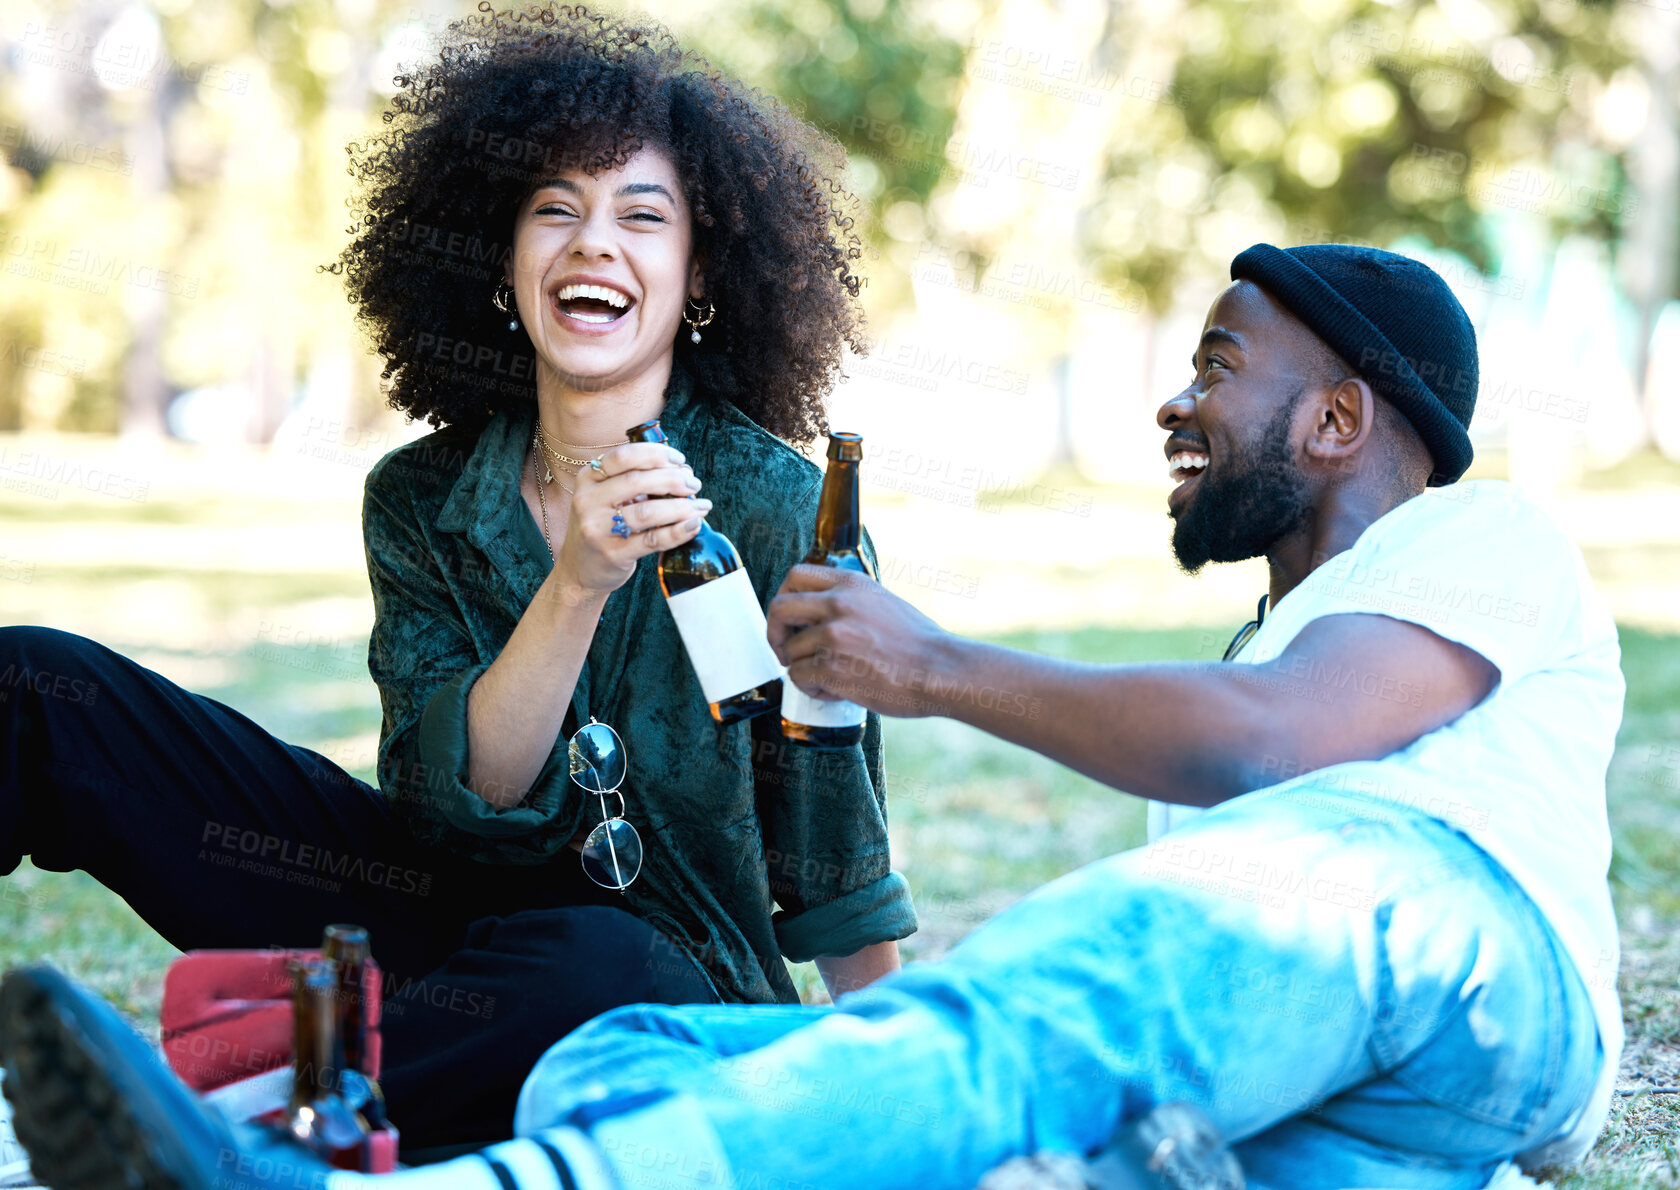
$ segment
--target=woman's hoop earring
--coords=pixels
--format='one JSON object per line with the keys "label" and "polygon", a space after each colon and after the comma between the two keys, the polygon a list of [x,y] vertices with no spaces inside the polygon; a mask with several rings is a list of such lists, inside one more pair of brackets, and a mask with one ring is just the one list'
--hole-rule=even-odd
{"label": "woman's hoop earring", "polygon": [[[686,300],[682,319],[691,326],[691,341],[695,344],[699,344],[701,340],[700,328],[709,324],[715,316],[716,312],[714,304],[708,300],[703,311],[698,302],[691,299]],[[687,310],[691,304],[695,312],[692,316]]]}
{"label": "woman's hoop earring", "polygon": [[491,297],[491,303],[499,311],[510,316],[507,329],[511,331],[519,330],[520,325],[514,300],[514,292],[511,286],[505,281],[498,284]]}

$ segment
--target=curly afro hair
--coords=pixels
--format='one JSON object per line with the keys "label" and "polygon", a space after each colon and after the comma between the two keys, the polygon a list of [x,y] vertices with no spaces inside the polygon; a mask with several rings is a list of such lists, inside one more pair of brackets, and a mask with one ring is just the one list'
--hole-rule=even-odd
{"label": "curly afro hair", "polygon": [[535,398],[535,359],[529,339],[490,304],[509,253],[517,211],[537,181],[571,168],[594,174],[619,167],[644,146],[662,149],[672,158],[693,220],[693,242],[716,317],[697,346],[679,332],[674,353],[706,399],[728,400],[755,422],[792,443],[808,443],[825,429],[823,404],[839,370],[844,345],[863,351],[859,277],[851,269],[863,250],[854,226],[855,200],[839,182],[844,150],[770,98],[724,76],[678,45],[664,28],[596,14],[575,6],[500,13],[487,2],[473,15],[448,26],[438,59],[395,80],[400,89],[383,117],[388,129],[349,148],[352,174],[361,184],[351,242],[328,270],[343,276],[360,320],[382,358],[390,404],[436,426],[481,424],[502,407]]}

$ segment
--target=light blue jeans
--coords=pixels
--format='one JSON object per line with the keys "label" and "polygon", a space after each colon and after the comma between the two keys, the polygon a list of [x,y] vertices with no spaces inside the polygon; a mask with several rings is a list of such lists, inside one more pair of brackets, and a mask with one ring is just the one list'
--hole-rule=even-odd
{"label": "light blue jeans", "polygon": [[1482,850],[1438,820],[1359,795],[1299,789],[1237,798],[1148,847],[1107,858],[1053,882],[981,926],[941,961],[917,964],[828,1008],[792,1006],[630,1006],[601,1016],[549,1050],[525,1082],[515,1120],[519,1135],[566,1123],[591,1131],[627,1190],[710,1185],[765,1190],[966,1190],[1001,1160],[1043,1149],[1092,1153],[1124,1122],[1167,1100],[1197,1103],[1232,1142],[1253,1186],[1292,1190],[1355,1186],[1453,1190],[1483,1186],[1497,1165],[1557,1134],[1582,1108],[1603,1058],[1584,987],[1530,900]]}

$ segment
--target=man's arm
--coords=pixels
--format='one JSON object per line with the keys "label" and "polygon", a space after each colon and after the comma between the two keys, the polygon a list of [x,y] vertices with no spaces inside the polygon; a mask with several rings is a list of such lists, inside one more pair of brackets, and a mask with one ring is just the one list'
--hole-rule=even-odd
{"label": "man's arm", "polygon": [[962,638],[946,632],[905,602],[865,578],[826,568],[797,566],[770,607],[770,639],[796,683],[812,695],[849,698],[883,714],[948,716],[1031,749],[1116,788],[1158,800],[1206,806],[1331,764],[1384,757],[1475,707],[1498,684],[1498,670],[1480,654],[1412,623],[1373,614],[1333,615],[1311,622],[1276,660],[1266,664],[1169,662],[1156,664],[1103,665],[1066,661]]}

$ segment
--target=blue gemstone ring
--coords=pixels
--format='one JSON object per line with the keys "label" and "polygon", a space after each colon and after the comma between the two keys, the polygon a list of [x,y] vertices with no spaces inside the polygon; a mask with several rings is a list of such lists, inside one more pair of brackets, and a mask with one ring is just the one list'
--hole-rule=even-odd
{"label": "blue gemstone ring", "polygon": [[612,526],[610,532],[622,539],[626,539],[632,534],[621,513],[615,512],[613,516]]}
{"label": "blue gemstone ring", "polygon": [[587,461],[585,465],[599,474],[605,475],[604,469],[600,457],[596,457]]}

